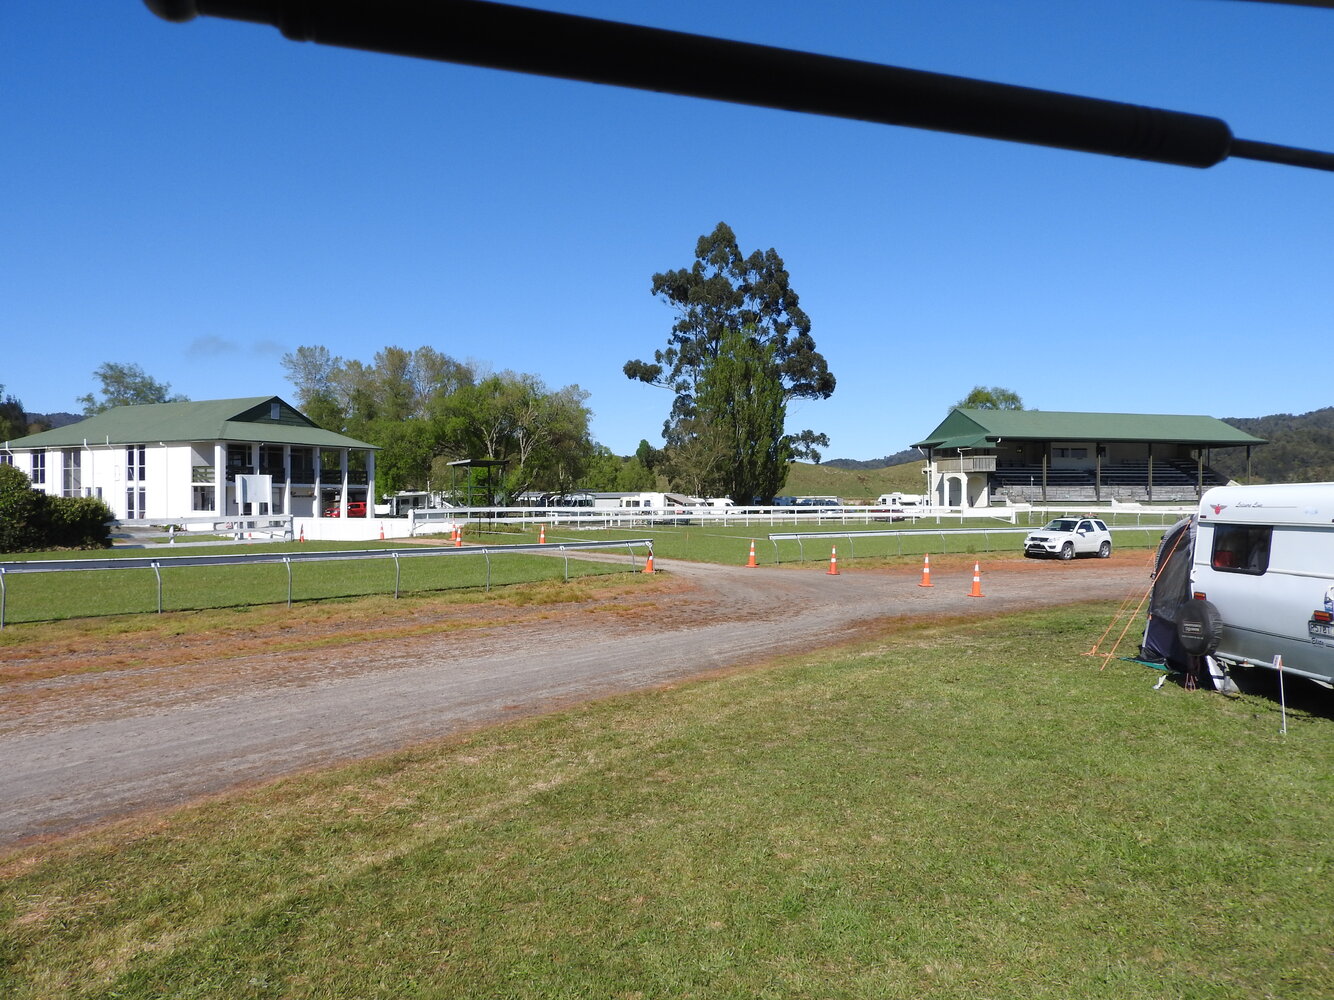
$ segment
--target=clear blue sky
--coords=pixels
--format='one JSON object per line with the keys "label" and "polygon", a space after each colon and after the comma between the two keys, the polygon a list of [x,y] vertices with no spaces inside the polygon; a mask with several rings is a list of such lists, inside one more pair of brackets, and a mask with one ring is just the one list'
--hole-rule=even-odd
{"label": "clear blue sky", "polygon": [[[76,410],[100,362],[134,363],[193,399],[293,393],[278,363],[283,353],[311,343],[366,362],[384,345],[428,346],[491,369],[537,373],[551,389],[575,382],[591,393],[594,437],[622,455],[659,436],[668,394],[624,379],[621,365],[663,346],[674,314],[649,294],[651,273],[690,264],[696,239],[725,219],[746,251],[773,246],[785,260],[839,388],[829,401],[794,403],[788,424],[829,433],[827,457],[878,458],[923,437],[975,383],[1008,387],[1037,409],[1254,415],[1306,411],[1334,404],[1327,350],[1334,336],[1334,175],[1236,160],[1201,171],[291,43],[270,28],[205,18],[172,26],[134,0],[8,0],[0,5],[0,382],[32,411]],[[551,0],[551,9],[1219,116],[1242,138],[1334,149],[1334,11],[1227,0],[887,0],[872,2]]]}

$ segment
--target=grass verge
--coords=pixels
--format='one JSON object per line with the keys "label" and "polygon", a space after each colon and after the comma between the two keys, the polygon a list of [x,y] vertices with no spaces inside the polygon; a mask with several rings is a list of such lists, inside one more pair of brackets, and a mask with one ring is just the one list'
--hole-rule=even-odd
{"label": "grass verge", "polygon": [[1333,737],[1328,716],[1294,714],[1281,738],[1275,703],[1153,688],[1143,667],[1081,658],[1111,609],[1089,606],[946,625],[906,627],[874,643],[527,720],[451,743],[299,779],[11,855],[0,866],[0,995],[16,1000],[44,997],[896,997],[1323,998],[1334,992],[1334,909],[1330,905]]}

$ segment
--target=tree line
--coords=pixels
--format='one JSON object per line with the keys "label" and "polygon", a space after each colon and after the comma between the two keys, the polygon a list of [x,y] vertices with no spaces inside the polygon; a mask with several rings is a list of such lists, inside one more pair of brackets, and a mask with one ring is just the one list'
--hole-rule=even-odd
{"label": "tree line", "polygon": [[297,407],[319,426],[380,446],[376,461],[377,491],[392,492],[449,486],[452,478],[448,462],[468,459],[505,462],[501,489],[507,499],[529,490],[568,491],[583,485],[590,475],[619,482],[628,477],[637,481],[627,489],[651,488],[653,477],[646,469],[634,469],[635,458],[609,463],[609,452],[593,443],[589,429],[588,393],[575,384],[552,391],[535,375],[507,371],[485,372],[424,345],[413,350],[391,345],[377,352],[370,362],[338,357],[321,345],[302,346],[282,358],[282,365],[295,390]]}

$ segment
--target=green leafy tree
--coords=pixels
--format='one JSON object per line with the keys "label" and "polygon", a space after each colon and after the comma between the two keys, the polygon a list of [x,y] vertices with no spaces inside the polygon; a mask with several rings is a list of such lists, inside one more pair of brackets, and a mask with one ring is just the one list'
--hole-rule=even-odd
{"label": "green leafy tree", "polygon": [[792,455],[792,439],[783,432],[786,403],[780,382],[774,370],[774,347],[740,331],[724,333],[717,356],[706,366],[696,401],[700,438],[713,439],[711,452],[725,457],[715,465],[715,474],[707,478],[707,495],[727,495],[740,505],[750,504],[755,497],[770,498],[782,487]]}
{"label": "green leafy tree", "polygon": [[666,349],[655,351],[653,363],[632,359],[623,369],[628,378],[671,389],[677,395],[673,415],[689,416],[700,377],[707,363],[717,355],[726,332],[747,329],[760,343],[773,347],[773,364],[785,398],[829,398],[837,384],[810,333],[811,321],[801,308],[782,259],[773,249],[742,256],[732,229],[721,221],[712,233],[698,239],[694,264],[689,268],[654,274],[651,293],[662,298],[678,312]]}
{"label": "green leafy tree", "polygon": [[[713,232],[697,241],[695,262],[690,268],[654,274],[651,290],[678,311],[666,348],[655,352],[653,361],[631,360],[622,368],[628,378],[669,389],[675,397],[663,431],[670,479],[681,489],[697,484],[693,492],[708,492],[707,485],[732,481],[727,466],[753,470],[751,456],[735,451],[720,453],[719,449],[750,447],[750,441],[765,442],[762,463],[772,463],[777,455],[798,453],[825,439],[809,430],[784,440],[785,405],[793,398],[829,398],[837,384],[810,333],[811,321],[801,308],[782,258],[772,249],[743,256],[731,228],[720,222]],[[717,393],[732,394],[733,369],[715,366],[720,357],[744,348],[739,367],[750,380],[749,393],[756,401],[747,420],[762,412],[778,424],[761,435],[737,429],[725,435],[712,419],[700,419],[699,398],[710,390],[707,381],[714,376],[729,383]],[[733,481],[733,487],[745,491],[748,487]]]}
{"label": "green leafy tree", "polygon": [[977,385],[961,400],[954,404],[954,408],[1002,410],[1023,410],[1024,406],[1021,398],[1017,393],[1002,387],[989,387]]}
{"label": "green leafy tree", "polygon": [[11,394],[3,392],[4,386],[0,384],[0,441],[7,441],[24,436],[28,433],[26,417],[21,402]]}
{"label": "green leafy tree", "polygon": [[653,448],[647,440],[641,439],[634,456],[643,468],[651,472],[659,465],[663,458],[662,450]]}
{"label": "green leafy tree", "polygon": [[376,457],[376,489],[383,495],[408,490],[421,490],[427,487],[431,474],[432,461],[441,449],[441,443],[432,422],[423,420],[393,421],[380,419],[367,426],[366,437],[381,448]]}
{"label": "green leafy tree", "polygon": [[424,419],[434,416],[439,404],[458,389],[476,381],[472,368],[424,345],[412,351],[392,345],[377,352],[370,364],[334,356],[323,345],[303,346],[283,356],[282,365],[295,390],[298,408],[322,427],[366,436],[368,426],[376,421]]}
{"label": "green leafy tree", "polygon": [[603,492],[637,492],[654,490],[658,486],[655,474],[645,467],[637,456],[618,457],[607,446],[597,445],[593,448],[578,485],[587,490]]}
{"label": "green leafy tree", "polygon": [[460,458],[502,460],[508,463],[503,488],[511,495],[533,488],[558,489],[576,486],[593,449],[588,430],[587,393],[575,385],[554,392],[548,391],[537,376],[503,372],[457,390],[441,405],[436,423],[440,437],[449,442]]}
{"label": "green leafy tree", "polygon": [[99,383],[101,398],[92,393],[78,397],[77,402],[82,405],[84,415],[89,416],[117,406],[187,401],[188,397],[178,394],[170,395],[170,384],[159,382],[147,374],[140,365],[107,362],[94,369],[93,376]]}
{"label": "green leafy tree", "polygon": [[0,552],[15,552],[40,548],[46,536],[46,494],[32,488],[30,478],[21,470],[11,465],[0,464]]}
{"label": "green leafy tree", "polygon": [[284,355],[281,362],[287,378],[295,388],[297,408],[319,426],[329,430],[342,431],[346,416],[338,400],[333,380],[334,374],[342,364],[342,358],[333,355],[323,345],[299,346],[295,351]]}

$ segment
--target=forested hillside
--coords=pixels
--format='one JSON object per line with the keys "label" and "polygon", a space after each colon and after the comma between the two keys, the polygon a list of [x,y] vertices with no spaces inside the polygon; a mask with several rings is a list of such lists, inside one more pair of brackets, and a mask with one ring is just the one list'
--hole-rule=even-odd
{"label": "forested hillside", "polygon": [[829,467],[850,470],[859,470],[880,469],[913,461],[922,461],[922,455],[915,449],[909,448],[882,458],[862,461],[842,458],[828,460],[820,464]]}
{"label": "forested hillside", "polygon": [[[1299,415],[1278,414],[1255,418],[1224,418],[1227,424],[1266,440],[1267,444],[1253,448],[1251,461],[1252,477],[1255,482],[1334,482],[1334,406]],[[1238,448],[1213,451],[1212,466],[1237,481],[1245,481],[1246,463],[1245,449]]]}

